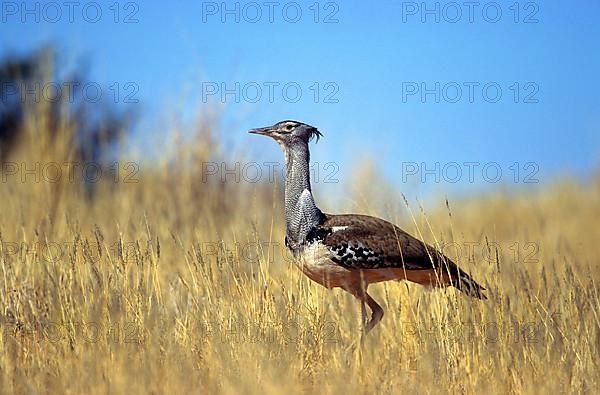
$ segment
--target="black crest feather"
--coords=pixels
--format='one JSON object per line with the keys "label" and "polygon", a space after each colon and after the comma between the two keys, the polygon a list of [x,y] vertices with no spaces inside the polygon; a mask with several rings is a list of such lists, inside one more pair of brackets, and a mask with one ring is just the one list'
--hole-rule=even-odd
{"label": "black crest feather", "polygon": [[318,142],[321,137],[323,137],[323,135],[318,129],[313,127],[311,131],[312,132],[310,137],[309,140],[310,141],[314,138],[316,138],[316,142]]}

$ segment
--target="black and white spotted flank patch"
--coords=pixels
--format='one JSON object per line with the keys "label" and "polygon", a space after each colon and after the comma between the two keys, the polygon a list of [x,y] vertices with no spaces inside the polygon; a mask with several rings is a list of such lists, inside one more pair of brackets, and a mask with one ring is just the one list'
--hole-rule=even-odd
{"label": "black and white spotted flank patch", "polygon": [[323,242],[327,237],[333,233],[331,229],[327,228],[317,227],[313,227],[308,233],[308,234],[306,238],[306,244],[309,245],[316,242]]}
{"label": "black and white spotted flank patch", "polygon": [[366,247],[361,242],[350,242],[328,247],[331,255],[331,259],[338,264],[351,268],[379,268],[385,266],[384,261],[384,257],[375,251]]}

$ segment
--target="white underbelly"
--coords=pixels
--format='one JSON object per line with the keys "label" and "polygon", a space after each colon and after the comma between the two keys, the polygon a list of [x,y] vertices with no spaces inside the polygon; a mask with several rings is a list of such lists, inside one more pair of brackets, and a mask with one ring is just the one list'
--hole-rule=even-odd
{"label": "white underbelly", "polygon": [[314,281],[328,288],[339,287],[343,287],[352,281],[353,275],[352,271],[337,264],[330,259],[327,248],[317,242],[305,247],[299,257],[295,261],[296,264],[302,271],[306,275]]}

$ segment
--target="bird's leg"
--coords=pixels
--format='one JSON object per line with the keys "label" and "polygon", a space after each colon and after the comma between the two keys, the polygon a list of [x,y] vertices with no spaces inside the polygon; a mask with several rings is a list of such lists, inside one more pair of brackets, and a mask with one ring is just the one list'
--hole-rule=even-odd
{"label": "bird's leg", "polygon": [[361,300],[361,313],[363,330],[365,330],[366,327],[368,323],[368,318],[366,308],[366,302],[363,300]]}
{"label": "bird's leg", "polygon": [[[362,271],[360,273],[361,280],[359,285],[360,287],[354,295],[361,301],[361,308],[362,328],[363,334],[367,334],[368,318],[366,308],[366,299],[368,284],[365,280]],[[362,335],[361,340],[362,342]]]}
{"label": "bird's leg", "polygon": [[366,303],[367,303],[372,311],[371,319],[366,326],[365,331],[365,335],[376,326],[381,320],[383,318],[384,312],[380,305],[369,295],[365,292]]}
{"label": "bird's leg", "polygon": [[[365,335],[371,330],[379,323],[383,316],[384,312],[380,305],[368,294],[366,288],[366,284],[360,287],[346,288],[346,290],[354,295],[355,297],[361,301],[361,310],[363,326],[363,334]],[[367,315],[366,308],[365,304],[368,305],[372,312],[371,319],[367,322]]]}

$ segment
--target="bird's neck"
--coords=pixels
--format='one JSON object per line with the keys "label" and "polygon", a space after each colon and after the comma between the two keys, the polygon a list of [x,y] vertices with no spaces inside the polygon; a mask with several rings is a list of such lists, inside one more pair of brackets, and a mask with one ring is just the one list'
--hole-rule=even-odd
{"label": "bird's neck", "polygon": [[286,213],[295,209],[300,196],[305,189],[311,192],[310,173],[309,163],[310,157],[309,151],[307,145],[298,145],[294,147],[285,149],[286,169],[285,194],[285,205]]}
{"label": "bird's neck", "polygon": [[286,170],[285,193],[285,206],[286,234],[289,246],[294,250],[307,240],[305,240],[308,233],[314,226],[318,225],[320,220],[323,215],[316,205],[313,199],[310,181],[310,171],[309,164],[310,156],[307,144],[298,144],[293,147],[285,147]]}

